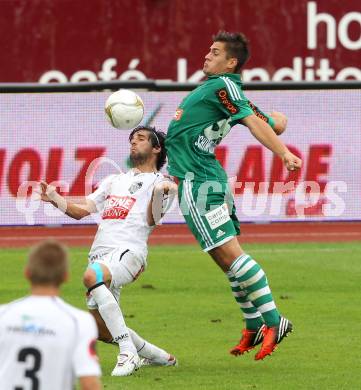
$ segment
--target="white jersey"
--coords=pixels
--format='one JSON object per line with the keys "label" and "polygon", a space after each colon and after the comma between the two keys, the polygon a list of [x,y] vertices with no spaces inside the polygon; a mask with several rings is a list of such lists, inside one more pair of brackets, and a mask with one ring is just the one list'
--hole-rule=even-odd
{"label": "white jersey", "polygon": [[145,258],[147,254],[147,243],[148,237],[153,229],[147,222],[147,210],[155,184],[165,179],[161,172],[139,173],[132,169],[125,173],[115,175],[111,175],[104,179],[96,191],[86,197],[94,202],[101,217],[101,221],[99,227],[89,254],[90,260],[95,260],[102,255],[116,248],[124,247],[140,255]]}
{"label": "white jersey", "polygon": [[28,297],[0,306],[0,389],[6,389],[69,390],[73,389],[76,378],[87,376],[99,376],[101,373],[94,347],[97,336],[97,331],[95,322],[91,315],[71,306],[58,297],[32,295]]}

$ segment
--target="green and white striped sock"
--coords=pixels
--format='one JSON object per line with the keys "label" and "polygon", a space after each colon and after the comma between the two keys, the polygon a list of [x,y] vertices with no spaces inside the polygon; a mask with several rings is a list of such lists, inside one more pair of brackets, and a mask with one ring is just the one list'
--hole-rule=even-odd
{"label": "green and white striped sock", "polygon": [[[232,290],[237,301],[240,305],[245,317],[247,328],[248,328],[247,316],[249,320],[253,319],[259,321],[258,317],[261,316],[266,325],[270,327],[278,325],[280,316],[273,299],[268,283],[267,278],[264,272],[257,262],[251,258],[248,254],[243,254],[233,262],[227,274],[231,284]],[[254,329],[254,325],[252,321],[252,328],[249,329]]]}
{"label": "green and white striped sock", "polygon": [[239,305],[244,317],[247,330],[256,330],[264,324],[261,313],[253,306],[252,302],[249,301],[245,292],[241,290],[235,278],[232,273],[227,273],[227,274],[231,287],[235,299]]}

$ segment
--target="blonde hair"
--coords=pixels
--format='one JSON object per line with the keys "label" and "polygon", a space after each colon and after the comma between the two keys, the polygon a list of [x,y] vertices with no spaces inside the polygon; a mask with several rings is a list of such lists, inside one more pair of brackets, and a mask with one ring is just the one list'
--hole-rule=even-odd
{"label": "blonde hair", "polygon": [[69,268],[68,252],[65,246],[54,240],[46,240],[33,247],[30,251],[26,268],[28,277],[32,285],[43,285],[60,286],[64,281]]}

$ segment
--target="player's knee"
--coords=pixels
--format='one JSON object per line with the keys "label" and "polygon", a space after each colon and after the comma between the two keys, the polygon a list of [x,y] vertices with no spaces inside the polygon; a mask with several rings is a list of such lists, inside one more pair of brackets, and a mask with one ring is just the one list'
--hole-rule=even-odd
{"label": "player's knee", "polygon": [[94,285],[96,284],[96,274],[94,270],[88,267],[83,276],[83,283],[85,286],[85,287],[89,288]]}
{"label": "player's knee", "polygon": [[83,282],[84,284],[88,289],[93,287],[96,285],[103,283],[107,285],[108,287],[110,279],[110,274],[108,268],[104,265],[96,262],[89,265],[83,276]]}

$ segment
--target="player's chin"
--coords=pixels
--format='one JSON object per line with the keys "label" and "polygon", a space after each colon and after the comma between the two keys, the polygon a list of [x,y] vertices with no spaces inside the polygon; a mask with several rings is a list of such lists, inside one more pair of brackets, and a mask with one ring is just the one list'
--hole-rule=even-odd
{"label": "player's chin", "polygon": [[131,161],[136,160],[137,160],[138,157],[138,153],[137,153],[133,151],[134,152],[130,152],[129,157]]}
{"label": "player's chin", "polygon": [[208,66],[206,64],[204,65],[202,70],[205,75],[209,76],[210,74]]}

